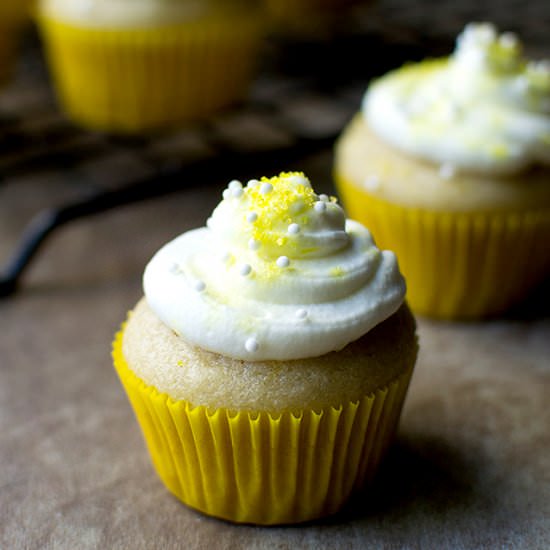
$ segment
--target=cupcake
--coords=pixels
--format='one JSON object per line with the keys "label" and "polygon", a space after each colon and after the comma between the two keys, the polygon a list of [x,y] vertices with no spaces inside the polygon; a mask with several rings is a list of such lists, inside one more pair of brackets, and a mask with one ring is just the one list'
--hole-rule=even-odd
{"label": "cupcake", "polygon": [[494,26],[485,24],[468,24],[457,40],[455,52],[449,57],[408,64],[373,81],[366,91],[360,110],[343,130],[335,145],[334,176],[339,196],[350,215],[369,226],[378,244],[396,251],[408,288],[408,302],[415,313],[440,318],[478,318],[501,314],[525,297],[550,273],[550,62],[525,60],[518,37],[511,33],[498,34]]}
{"label": "cupcake", "polygon": [[13,72],[17,56],[20,38],[29,18],[29,12],[30,0],[3,0],[0,3],[0,84],[7,82],[10,78]]}
{"label": "cupcake", "polygon": [[61,105],[72,119],[83,126],[118,133],[142,132],[174,126],[204,117],[243,100],[253,75],[262,37],[262,15],[254,0],[93,0],[41,0],[37,12],[37,20]]}
{"label": "cupcake", "polygon": [[335,198],[316,194],[303,173],[284,173],[274,178],[230,183],[205,227],[186,232],[162,247],[149,262],[143,276],[144,296],[129,314],[113,344],[114,365],[132,405],[158,475],[169,490],[186,505],[208,515],[239,523],[280,524],[303,522],[338,512],[351,494],[363,487],[373,476],[394,435],[417,355],[416,323],[405,302],[405,286],[394,253],[377,249],[366,227],[345,217]]}

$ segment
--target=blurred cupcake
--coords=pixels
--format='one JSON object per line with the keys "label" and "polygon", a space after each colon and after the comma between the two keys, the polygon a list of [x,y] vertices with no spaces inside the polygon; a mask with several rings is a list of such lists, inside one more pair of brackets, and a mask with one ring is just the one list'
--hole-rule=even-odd
{"label": "blurred cupcake", "polygon": [[453,56],[404,66],[374,81],[365,94],[361,111],[350,122],[336,142],[334,172],[337,189],[350,215],[368,225],[379,245],[396,251],[408,285],[408,301],[416,313],[443,318],[477,318],[501,313],[525,297],[550,271],[550,62],[524,60],[518,38],[512,33],[498,34],[491,24],[469,24],[458,38]]}
{"label": "blurred cupcake", "polygon": [[417,355],[416,323],[404,302],[405,286],[393,253],[377,249],[364,226],[346,219],[336,200],[315,193],[302,173],[286,173],[274,178],[250,181],[245,187],[233,180],[205,227],[184,233],[157,252],[144,272],[144,296],[135,307],[114,342],[113,361],[139,422],[157,472],[169,490],[190,507],[210,515],[235,522],[277,524],[302,522],[337,512],[352,493],[372,477],[394,434]]}
{"label": "blurred cupcake", "polygon": [[17,56],[20,38],[23,31],[29,19],[29,8],[32,0],[3,0],[0,3],[0,84],[4,83],[8,81],[13,72]]}
{"label": "blurred cupcake", "polygon": [[173,126],[204,117],[243,99],[253,76],[262,36],[262,15],[253,0],[40,0],[37,17],[60,102],[72,119],[85,126],[115,132],[140,132]]}

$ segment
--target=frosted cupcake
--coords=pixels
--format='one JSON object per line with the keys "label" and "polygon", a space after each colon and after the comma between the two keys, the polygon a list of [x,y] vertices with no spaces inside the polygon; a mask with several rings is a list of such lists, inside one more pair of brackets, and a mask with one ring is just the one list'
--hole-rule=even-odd
{"label": "frosted cupcake", "polygon": [[115,132],[140,132],[173,126],[203,117],[242,100],[253,76],[262,36],[262,18],[254,0],[90,0],[40,0],[37,17],[52,74],[61,105],[75,121],[85,126]]}
{"label": "frosted cupcake", "polygon": [[13,73],[14,67],[17,57],[21,36],[29,19],[29,12],[30,0],[3,0],[0,3],[0,84],[7,82]]}
{"label": "frosted cupcake", "polygon": [[458,38],[454,54],[447,58],[406,65],[374,81],[366,91],[361,110],[343,131],[336,145],[334,172],[338,193],[351,216],[368,224],[378,244],[395,250],[408,284],[408,301],[415,312],[442,318],[474,318],[501,313],[524,298],[550,271],[550,62],[525,60],[518,37],[510,33],[499,34],[491,24],[469,24]]}
{"label": "frosted cupcake", "polygon": [[185,233],[161,248],[147,265],[143,278],[145,297],[135,306],[114,343],[114,363],[140,424],[156,470],[168,489],[188,506],[210,515],[235,522],[274,524],[302,522],[337,512],[349,497],[371,479],[394,434],[417,355],[415,321],[404,302],[405,286],[394,253],[377,249],[367,229],[346,217],[334,198],[316,194],[303,173],[285,173],[275,178],[249,181],[246,186],[233,180],[205,227]]}

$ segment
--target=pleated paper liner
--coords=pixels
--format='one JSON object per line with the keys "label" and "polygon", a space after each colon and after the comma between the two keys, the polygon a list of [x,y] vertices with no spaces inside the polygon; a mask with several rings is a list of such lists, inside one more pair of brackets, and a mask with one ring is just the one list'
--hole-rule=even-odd
{"label": "pleated paper liner", "polygon": [[147,385],[129,369],[122,355],[122,331],[117,334],[113,347],[114,364],[140,425],[156,471],[168,489],[188,506],[206,514],[234,522],[258,524],[283,524],[303,522],[336,513],[351,495],[371,479],[395,432],[413,369],[413,365],[388,385],[356,402],[350,402],[340,407],[273,414],[263,411],[241,412],[220,408],[214,410],[175,400]]}
{"label": "pleated paper liner", "polygon": [[37,19],[46,48],[47,59],[61,105],[74,121],[87,127],[119,133],[143,132],[171,126],[201,118],[243,99],[254,73],[262,31],[261,20],[252,16],[248,17],[198,21],[152,28],[111,30],[78,27],[38,15]]}
{"label": "pleated paper liner", "polygon": [[442,319],[471,319],[500,314],[527,296],[550,272],[550,207],[522,211],[466,212],[438,211],[397,205],[373,196],[337,175],[336,184],[344,206],[349,216],[365,224],[371,232],[378,246],[396,252],[401,270],[407,281],[407,301],[415,313]]}

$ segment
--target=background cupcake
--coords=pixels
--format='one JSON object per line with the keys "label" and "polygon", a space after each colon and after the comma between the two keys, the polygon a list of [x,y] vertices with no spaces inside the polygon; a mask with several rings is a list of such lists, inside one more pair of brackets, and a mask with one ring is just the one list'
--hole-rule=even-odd
{"label": "background cupcake", "polygon": [[61,105],[74,120],[86,126],[116,132],[137,132],[172,126],[203,117],[243,99],[254,72],[255,62],[261,48],[262,18],[254,0],[45,0],[39,3],[37,19]]}
{"label": "background cupcake", "polygon": [[264,524],[296,523],[331,514],[340,509],[349,496],[372,477],[395,432],[417,353],[414,319],[404,303],[405,287],[393,253],[376,249],[366,228],[347,219],[334,199],[316,195],[302,173],[291,173],[247,184],[232,181],[206,227],[187,232],[163,247],[148,264],[144,276],[145,296],[133,310],[114,344],[114,364],[138,418],[157,472],[170,491],[188,505],[210,515],[237,522]]}
{"label": "background cupcake", "polygon": [[369,225],[378,244],[395,250],[408,284],[408,300],[415,312],[443,318],[470,318],[500,313],[519,301],[550,272],[550,201],[550,64],[546,61],[530,62],[523,57],[519,39],[512,33],[498,34],[491,24],[469,24],[458,38],[455,53],[448,58],[409,64],[375,81],[369,87],[363,100],[362,111],[351,120],[336,144],[334,174],[337,188],[350,215]]}

